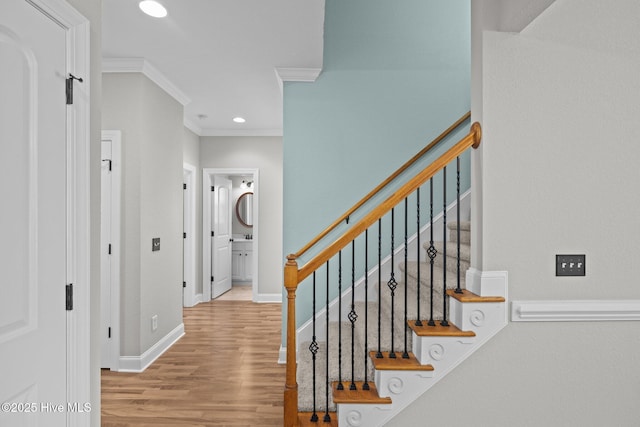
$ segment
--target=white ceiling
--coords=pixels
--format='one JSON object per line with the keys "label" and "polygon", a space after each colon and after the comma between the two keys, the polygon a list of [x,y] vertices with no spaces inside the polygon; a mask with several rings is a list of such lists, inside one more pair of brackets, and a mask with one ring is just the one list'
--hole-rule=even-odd
{"label": "white ceiling", "polygon": [[[282,94],[275,68],[304,69],[302,73],[322,68],[324,10],[324,0],[158,0],[168,11],[168,17],[159,19],[147,16],[138,7],[139,0],[104,0],[102,41],[105,70],[119,58],[144,59],[146,71],[150,70],[175,89],[172,94],[185,104],[185,124],[201,135],[282,135]],[[245,117],[247,123],[237,124],[231,120],[237,116]]]}

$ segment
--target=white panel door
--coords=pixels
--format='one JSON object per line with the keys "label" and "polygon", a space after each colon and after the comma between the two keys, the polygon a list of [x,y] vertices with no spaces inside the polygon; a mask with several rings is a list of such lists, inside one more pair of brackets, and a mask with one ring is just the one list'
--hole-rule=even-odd
{"label": "white panel door", "polygon": [[214,191],[212,197],[212,226],[213,230],[212,245],[212,273],[213,277],[212,286],[212,299],[231,289],[232,283],[231,275],[232,265],[232,229],[231,180],[220,176],[214,176]]}
{"label": "white panel door", "polygon": [[66,70],[66,31],[25,0],[1,0],[0,5],[0,191],[0,333],[0,403],[10,403],[0,413],[0,426],[39,426],[56,427],[66,425],[67,397],[66,381],[67,377],[65,288],[67,275],[67,169],[65,84]]}

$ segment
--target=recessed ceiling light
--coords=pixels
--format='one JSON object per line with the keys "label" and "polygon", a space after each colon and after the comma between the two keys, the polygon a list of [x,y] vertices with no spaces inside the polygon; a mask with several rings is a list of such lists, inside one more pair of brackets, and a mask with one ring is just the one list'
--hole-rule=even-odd
{"label": "recessed ceiling light", "polygon": [[240,117],[237,117],[233,118],[233,120],[235,123],[244,123],[247,121],[244,118]]}
{"label": "recessed ceiling light", "polygon": [[139,6],[142,11],[148,15],[153,17],[160,18],[167,16],[167,12],[166,8],[159,3],[153,0],[144,0],[139,3]]}

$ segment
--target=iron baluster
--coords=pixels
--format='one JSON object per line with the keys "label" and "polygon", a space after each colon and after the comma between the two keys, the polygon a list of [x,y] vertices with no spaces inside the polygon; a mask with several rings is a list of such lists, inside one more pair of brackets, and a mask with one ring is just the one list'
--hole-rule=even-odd
{"label": "iron baluster", "polygon": [[369,390],[368,377],[367,367],[368,363],[368,306],[368,228],[365,231],[365,269],[364,267],[365,275],[364,279],[365,289],[365,306],[364,329],[364,382],[362,388],[364,390]]}
{"label": "iron baluster", "polygon": [[318,416],[316,410],[316,355],[318,351],[319,347],[317,343],[316,336],[316,273],[314,270],[313,277],[313,299],[312,308],[313,312],[312,323],[312,329],[313,337],[309,349],[312,354],[312,367],[313,373],[312,378],[313,392],[313,412],[310,421],[314,422],[318,422]]}
{"label": "iron baluster", "polygon": [[394,303],[395,291],[397,284],[394,273],[395,264],[394,257],[394,212],[395,208],[391,208],[391,268],[390,279],[387,284],[391,292],[391,348],[389,354],[389,358],[396,358],[396,355],[394,351]]}
{"label": "iron baluster", "polygon": [[430,180],[430,244],[428,249],[427,254],[430,260],[430,317],[428,323],[429,326],[435,326],[434,315],[434,304],[433,300],[434,296],[434,262],[437,252],[434,246],[433,223],[433,195],[434,191],[433,186],[433,177]]}
{"label": "iron baluster", "polygon": [[354,343],[355,327],[355,323],[357,319],[357,314],[355,311],[355,239],[352,242],[352,263],[351,267],[352,271],[351,304],[351,310],[348,316],[349,320],[351,323],[351,379],[350,390],[357,390],[355,382],[355,347]]}
{"label": "iron baluster", "polygon": [[447,167],[445,166],[443,169],[443,246],[442,244],[443,250],[443,300],[443,318],[441,322],[441,326],[449,326],[447,318],[447,292],[446,294],[447,286],[446,282],[447,270],[447,256],[446,252],[447,228],[447,222],[446,215],[447,211],[446,194],[446,171]]}
{"label": "iron baluster", "polygon": [[329,316],[329,260],[327,260],[326,265],[326,315],[325,319],[326,323],[326,367],[325,401],[325,414],[323,418],[323,422],[331,422],[331,418],[329,414],[329,387],[330,389],[329,373]]}
{"label": "iron baluster", "polygon": [[380,218],[378,221],[378,320],[378,347],[376,355],[376,358],[383,358],[381,350],[381,310],[382,286],[381,267],[382,237],[382,221]]}
{"label": "iron baluster", "polygon": [[342,383],[342,341],[342,299],[342,251],[339,251],[338,256],[339,265],[338,268],[338,303],[339,301],[338,314],[339,317],[338,322],[338,332],[339,336],[338,341],[338,379],[337,390],[344,390],[344,387]]}
{"label": "iron baluster", "polygon": [[458,157],[456,158],[457,192],[456,194],[457,198],[457,240],[457,285],[454,293],[462,294],[461,285],[461,265],[460,260],[461,256],[460,237],[460,158]]}
{"label": "iron baluster", "polygon": [[404,202],[404,263],[405,267],[404,272],[404,286],[405,290],[404,295],[404,320],[403,324],[404,326],[403,330],[404,334],[404,346],[402,356],[402,358],[406,359],[410,358],[407,351],[408,341],[408,330],[407,326],[408,318],[408,199],[409,198],[405,197]]}
{"label": "iron baluster", "polygon": [[416,200],[417,198],[416,207],[416,220],[417,230],[416,237],[417,271],[417,314],[415,324],[417,326],[423,326],[422,322],[420,319],[420,298],[421,276],[421,271],[420,254],[421,252],[420,241],[420,188],[419,186],[416,190]]}

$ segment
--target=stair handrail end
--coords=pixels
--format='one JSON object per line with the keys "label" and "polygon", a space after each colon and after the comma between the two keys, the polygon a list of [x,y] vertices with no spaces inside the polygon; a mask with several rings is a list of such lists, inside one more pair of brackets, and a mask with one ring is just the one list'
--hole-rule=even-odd
{"label": "stair handrail end", "polygon": [[481,126],[479,122],[474,122],[471,126],[471,131],[473,134],[473,141],[472,148],[477,149],[480,145],[482,138],[482,130]]}

